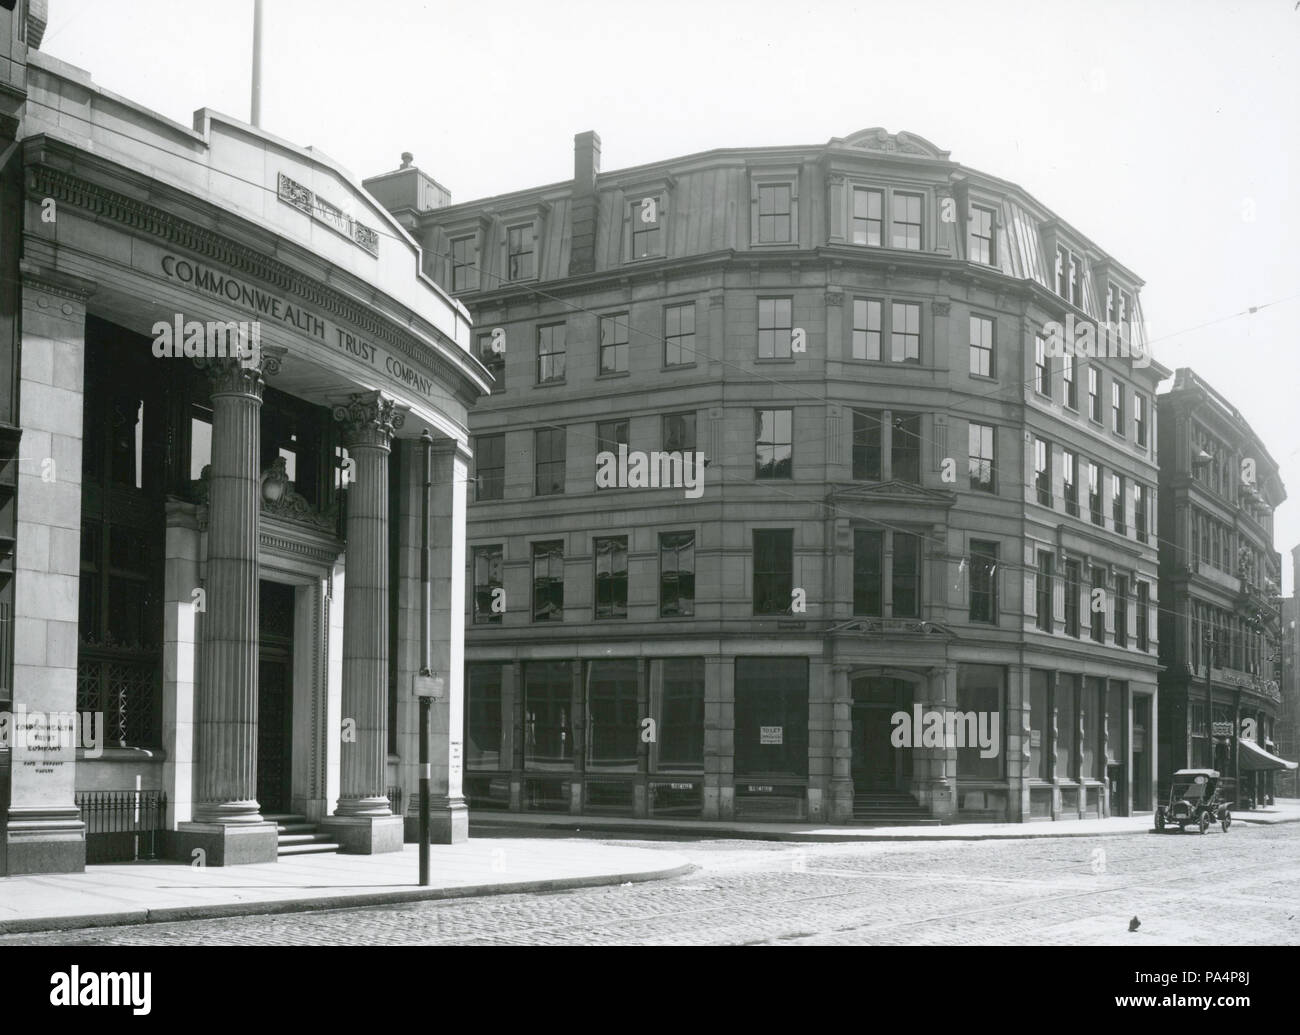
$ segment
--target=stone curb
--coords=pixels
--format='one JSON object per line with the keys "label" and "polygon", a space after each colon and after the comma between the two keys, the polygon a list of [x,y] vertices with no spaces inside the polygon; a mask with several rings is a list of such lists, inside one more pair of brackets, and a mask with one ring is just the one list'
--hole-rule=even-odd
{"label": "stone curb", "polygon": [[445,888],[414,888],[384,892],[346,893],[305,898],[222,904],[171,907],[71,916],[29,918],[0,921],[0,934],[18,934],[100,927],[125,926],[246,916],[318,911],[495,895],[566,890],[663,880],[684,875],[697,869],[694,864],[687,863],[672,868],[624,873]]}

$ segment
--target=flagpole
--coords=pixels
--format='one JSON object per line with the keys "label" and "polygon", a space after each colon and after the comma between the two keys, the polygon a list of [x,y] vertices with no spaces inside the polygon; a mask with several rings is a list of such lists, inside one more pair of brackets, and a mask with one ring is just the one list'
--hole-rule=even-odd
{"label": "flagpole", "polygon": [[251,124],[255,127],[260,127],[261,117],[262,53],[262,23],[263,5],[262,0],[254,0],[253,46],[251,100]]}

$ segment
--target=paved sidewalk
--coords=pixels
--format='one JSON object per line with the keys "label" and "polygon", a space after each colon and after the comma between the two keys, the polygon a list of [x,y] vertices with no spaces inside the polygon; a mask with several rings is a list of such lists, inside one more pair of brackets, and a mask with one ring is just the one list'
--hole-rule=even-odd
{"label": "paved sidewalk", "polygon": [[[877,827],[735,821],[729,822],[670,819],[646,819],[548,813],[471,812],[471,833],[542,831],[561,832],[655,834],[702,838],[725,838],[822,843],[1026,839],[1140,834],[1154,832],[1153,813],[1129,817],[1002,824],[972,823],[942,825]],[[1268,824],[1300,822],[1300,799],[1277,799],[1275,806],[1232,813],[1234,823]]]}
{"label": "paved sidewalk", "polygon": [[403,852],[372,856],[342,855],[287,856],[277,863],[203,868],[165,862],[90,866],[81,874],[45,874],[0,878],[0,934],[375,905],[445,898],[551,890],[664,879],[692,869],[686,857],[674,853],[577,841],[517,840],[501,837],[481,837],[456,846],[431,845],[432,887],[418,886],[418,846],[406,845]]}

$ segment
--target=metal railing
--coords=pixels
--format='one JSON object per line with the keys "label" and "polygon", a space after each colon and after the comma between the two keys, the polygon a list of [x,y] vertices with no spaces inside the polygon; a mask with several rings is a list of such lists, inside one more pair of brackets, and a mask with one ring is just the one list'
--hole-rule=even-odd
{"label": "metal railing", "polygon": [[165,791],[122,791],[92,791],[76,793],[75,800],[86,827],[86,860],[88,864],[158,859],[161,833],[164,829],[167,801]]}

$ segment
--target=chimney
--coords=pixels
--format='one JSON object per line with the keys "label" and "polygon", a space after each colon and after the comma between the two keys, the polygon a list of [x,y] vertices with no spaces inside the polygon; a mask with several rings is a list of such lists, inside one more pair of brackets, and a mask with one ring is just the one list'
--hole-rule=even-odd
{"label": "chimney", "polygon": [[575,135],[574,156],[574,178],[570,208],[571,234],[569,276],[590,273],[595,271],[595,247],[598,204],[596,186],[600,165],[601,143],[597,132],[589,131]]}

